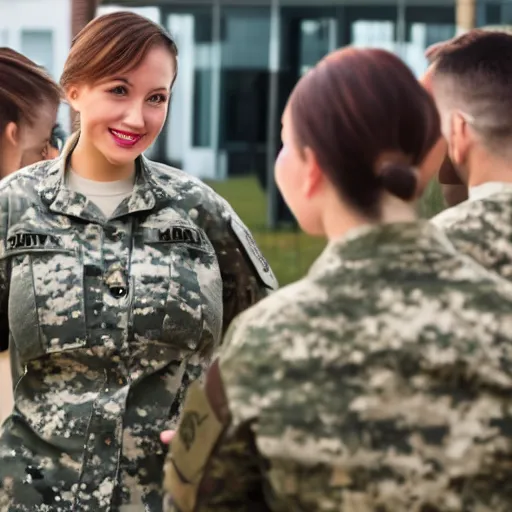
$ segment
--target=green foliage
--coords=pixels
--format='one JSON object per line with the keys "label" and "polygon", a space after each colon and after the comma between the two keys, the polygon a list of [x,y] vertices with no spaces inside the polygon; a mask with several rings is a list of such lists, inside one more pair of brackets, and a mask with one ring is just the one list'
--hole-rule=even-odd
{"label": "green foliage", "polygon": [[445,209],[444,199],[443,198],[441,188],[437,180],[432,180],[426,190],[418,204],[418,212],[421,217],[430,218]]}

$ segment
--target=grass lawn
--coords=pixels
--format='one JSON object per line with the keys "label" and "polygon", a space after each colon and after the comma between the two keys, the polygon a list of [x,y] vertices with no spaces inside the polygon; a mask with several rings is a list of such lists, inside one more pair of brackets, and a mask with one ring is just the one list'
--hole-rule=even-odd
{"label": "grass lawn", "polygon": [[[223,182],[208,182],[215,190],[229,202],[253,234],[260,248],[272,267],[280,284],[284,285],[294,281],[304,275],[325,246],[325,240],[311,237],[299,231],[283,230],[272,232],[266,227],[267,211],[267,203],[265,194],[254,177],[250,177],[233,178]],[[443,201],[439,187],[435,184],[431,184],[424,196],[419,206],[420,216],[429,217],[443,209]]]}

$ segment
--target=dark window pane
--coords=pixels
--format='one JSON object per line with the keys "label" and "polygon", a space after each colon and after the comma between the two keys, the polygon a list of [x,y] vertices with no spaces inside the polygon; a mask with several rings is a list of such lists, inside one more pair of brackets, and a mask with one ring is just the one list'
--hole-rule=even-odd
{"label": "dark window pane", "polygon": [[211,143],[211,101],[212,73],[211,69],[196,69],[194,75],[193,130],[193,146],[198,147],[209,147]]}
{"label": "dark window pane", "polygon": [[222,11],[224,37],[222,41],[220,133],[220,147],[226,154],[229,175],[233,175],[254,172],[265,168],[265,157],[268,123],[269,54],[270,36],[270,11],[269,7],[259,8],[251,8],[226,7]]}

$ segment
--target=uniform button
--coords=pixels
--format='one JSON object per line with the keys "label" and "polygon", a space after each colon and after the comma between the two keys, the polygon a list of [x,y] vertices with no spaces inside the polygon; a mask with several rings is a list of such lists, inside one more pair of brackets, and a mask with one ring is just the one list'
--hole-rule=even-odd
{"label": "uniform button", "polygon": [[128,292],[128,288],[121,286],[114,286],[109,288],[109,290],[111,294],[114,298],[120,299],[126,296]]}

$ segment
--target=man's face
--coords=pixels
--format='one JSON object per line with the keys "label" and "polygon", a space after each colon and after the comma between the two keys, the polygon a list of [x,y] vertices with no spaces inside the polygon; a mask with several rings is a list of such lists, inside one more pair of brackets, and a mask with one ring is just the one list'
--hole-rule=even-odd
{"label": "man's face", "polygon": [[[440,162],[436,170],[434,171],[438,173],[438,179],[441,184],[458,185],[464,185],[448,155],[448,146],[443,136],[441,136],[439,140],[426,158],[432,160],[432,162]],[[424,75],[420,78],[420,82],[429,93],[433,94],[432,79],[435,67],[435,64],[431,64],[428,68]],[[422,176],[422,182],[428,183],[434,174],[428,175],[433,166],[429,165],[427,171],[427,176]]]}

